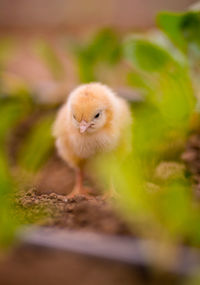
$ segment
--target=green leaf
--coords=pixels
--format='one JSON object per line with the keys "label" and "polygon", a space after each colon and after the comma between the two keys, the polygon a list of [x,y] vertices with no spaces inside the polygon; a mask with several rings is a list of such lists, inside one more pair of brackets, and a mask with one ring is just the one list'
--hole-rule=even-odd
{"label": "green leaf", "polygon": [[157,19],[158,26],[162,29],[173,42],[181,49],[186,52],[188,51],[188,46],[196,44],[200,49],[200,12],[190,11],[188,12],[182,13],[162,12],[158,14]]}
{"label": "green leaf", "polygon": [[145,93],[151,91],[151,83],[145,74],[137,72],[132,71],[127,74],[127,81],[129,85]]}
{"label": "green leaf", "polygon": [[[176,128],[188,126],[188,123],[191,115],[194,110],[195,103],[195,99],[189,74],[187,65],[183,64],[178,60],[176,60],[163,48],[158,45],[141,38],[130,38],[125,44],[125,53],[126,57],[138,71],[130,78],[135,85],[148,91],[146,99],[157,108],[162,115],[167,125]],[[140,73],[144,75],[142,79]]]}
{"label": "green leaf", "polygon": [[79,72],[79,77],[82,82],[88,82],[98,80],[98,73],[97,68],[99,63],[108,64],[112,65],[118,63],[121,58],[122,53],[121,52],[121,44],[117,34],[110,29],[102,29],[86,44],[82,46],[75,46],[74,49],[75,56],[77,57],[77,60]]}
{"label": "green leaf", "polygon": [[183,18],[183,14],[180,14],[168,12],[162,12],[158,14],[157,19],[158,26],[162,29],[173,42],[181,48],[184,49],[186,48],[186,43],[184,38],[180,31],[181,23]]}
{"label": "green leaf", "polygon": [[89,53],[92,54],[95,61],[102,60],[109,63],[113,64],[120,60],[121,54],[121,47],[120,42],[116,33],[110,29],[106,28],[98,32],[93,39],[89,45],[88,48]]}
{"label": "green leaf", "polygon": [[131,37],[125,42],[124,49],[125,56],[132,64],[132,65],[139,69],[144,71],[155,72],[160,70],[164,68],[169,62],[173,60],[169,53],[163,48],[162,48],[156,44],[152,43],[149,41],[144,39]]}
{"label": "green leaf", "polygon": [[196,100],[189,75],[186,70],[181,68],[175,67],[171,70],[166,70],[161,73],[156,87],[154,96],[155,100],[155,103],[164,117],[167,123],[175,128],[181,126],[186,129],[188,126],[191,116],[194,111]]}
{"label": "green leaf", "polygon": [[51,72],[55,79],[62,79],[65,73],[63,64],[62,63],[56,52],[51,45],[51,44],[44,40],[38,40],[36,43],[35,47],[36,51],[39,56],[44,62],[48,68]]}
{"label": "green leaf", "polygon": [[53,120],[53,119],[52,115],[48,115],[50,116],[45,117],[38,122],[33,128],[27,139],[24,144],[23,146],[22,144],[21,151],[19,157],[19,162],[22,167],[29,171],[33,171],[34,172],[38,170],[43,164],[49,156],[50,153],[53,147],[53,138],[51,134],[51,128]]}
{"label": "green leaf", "polygon": [[77,59],[78,65],[79,77],[81,82],[88,82],[95,81],[95,75],[93,59],[90,58],[90,55],[87,54],[87,52],[82,52],[78,55]]}
{"label": "green leaf", "polygon": [[22,102],[21,102],[18,100],[13,100],[6,102],[2,99],[0,97],[0,111],[1,115],[0,132],[0,143],[4,142],[5,139],[8,133],[12,128],[12,127],[16,125],[16,124],[19,120],[21,118],[26,114],[26,111],[23,106]]}
{"label": "green leaf", "polygon": [[8,134],[12,129],[19,121],[20,118],[26,113],[20,100],[14,100],[12,99],[8,100],[4,100],[1,96],[0,101],[0,111],[1,115],[0,132],[0,198],[1,202],[0,207],[0,248],[9,246],[13,240],[16,229],[19,224],[18,223],[16,215],[13,216],[13,197],[12,197],[14,189],[14,183],[12,175],[10,170],[9,161],[6,150],[7,150],[6,139]]}

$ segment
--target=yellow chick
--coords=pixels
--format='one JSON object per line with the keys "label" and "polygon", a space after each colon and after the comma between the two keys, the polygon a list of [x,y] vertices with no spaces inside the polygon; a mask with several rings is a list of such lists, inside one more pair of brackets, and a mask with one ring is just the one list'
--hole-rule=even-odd
{"label": "yellow chick", "polygon": [[108,87],[100,83],[89,83],[77,87],[69,96],[67,101],[59,111],[53,127],[53,134],[56,139],[56,146],[59,154],[76,172],[76,181],[74,189],[67,197],[72,197],[76,195],[88,195],[87,190],[83,186],[83,171],[84,167],[88,161],[97,155],[114,151],[122,144],[124,144],[124,139],[125,133],[131,124],[131,114],[128,105],[125,100],[119,97]]}

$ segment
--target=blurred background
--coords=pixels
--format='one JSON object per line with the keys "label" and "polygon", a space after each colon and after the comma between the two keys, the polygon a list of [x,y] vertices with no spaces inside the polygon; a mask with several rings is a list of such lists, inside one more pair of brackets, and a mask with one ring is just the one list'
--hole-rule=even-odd
{"label": "blurred background", "polygon": [[86,31],[96,28],[102,28],[102,26],[110,26],[125,31],[132,29],[145,29],[155,25],[154,19],[156,14],[161,10],[180,11],[185,9],[196,1],[188,0],[167,1],[161,0],[145,0],[141,1],[137,0],[130,0],[120,1],[122,0],[96,1],[89,0],[83,1],[62,0],[52,1],[54,0],[31,1],[19,0],[14,2],[11,0],[1,0],[0,7],[0,21],[1,31],[5,31],[6,29],[12,32],[18,31],[25,32],[36,32],[45,31],[51,33],[59,33],[68,31],[69,33]]}
{"label": "blurred background", "polygon": [[[49,90],[53,78],[51,73],[42,61],[40,57],[36,49],[42,47],[37,42],[38,39],[46,40],[53,48],[63,68],[62,80],[63,84],[61,87],[65,94],[70,90],[78,83],[77,72],[73,57],[70,48],[70,43],[76,41],[82,42],[90,37],[97,31],[105,27],[109,27],[114,29],[119,33],[123,33],[141,31],[155,27],[155,16],[159,10],[182,11],[196,1],[188,0],[167,1],[161,0],[147,0],[105,1],[69,1],[61,0],[55,1],[51,0],[33,1],[19,0],[15,1],[9,0],[0,0],[0,37],[13,37],[16,45],[15,52],[7,63],[6,70],[7,71],[22,78],[38,90]],[[124,83],[114,79],[113,85],[121,85]],[[50,92],[46,92],[45,98],[50,97],[55,95]],[[60,97],[65,96],[62,91],[55,96]]]}

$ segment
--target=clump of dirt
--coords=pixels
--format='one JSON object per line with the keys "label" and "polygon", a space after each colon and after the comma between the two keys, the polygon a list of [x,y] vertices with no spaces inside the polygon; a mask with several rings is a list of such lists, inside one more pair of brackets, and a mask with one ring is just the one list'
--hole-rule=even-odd
{"label": "clump of dirt", "polygon": [[39,194],[35,188],[25,193],[21,193],[17,198],[17,203],[23,211],[25,222],[35,218],[37,223],[47,226],[52,226],[60,228],[63,228],[98,232],[115,235],[131,235],[133,234],[128,226],[122,218],[117,215],[112,206],[111,202],[106,201],[99,196],[93,197],[89,199],[83,196],[78,196],[74,198],[67,199],[65,195],[60,195],[55,193],[43,194]]}
{"label": "clump of dirt", "polygon": [[200,199],[200,133],[196,133],[198,134],[193,134],[189,139],[186,145],[186,148],[183,154],[182,155],[182,159],[185,163],[190,173],[192,182],[194,186],[195,196]]}

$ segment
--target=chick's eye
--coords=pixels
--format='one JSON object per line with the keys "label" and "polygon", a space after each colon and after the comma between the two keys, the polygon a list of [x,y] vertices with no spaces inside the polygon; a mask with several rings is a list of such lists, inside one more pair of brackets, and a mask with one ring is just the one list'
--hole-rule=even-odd
{"label": "chick's eye", "polygon": [[99,117],[100,115],[100,113],[97,113],[94,117],[95,119]]}

